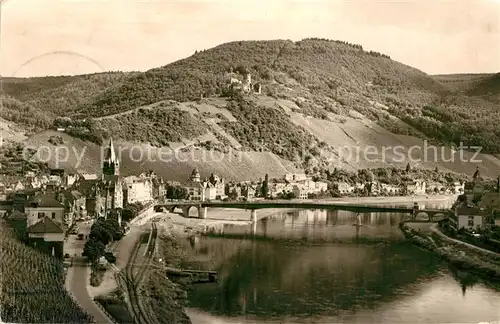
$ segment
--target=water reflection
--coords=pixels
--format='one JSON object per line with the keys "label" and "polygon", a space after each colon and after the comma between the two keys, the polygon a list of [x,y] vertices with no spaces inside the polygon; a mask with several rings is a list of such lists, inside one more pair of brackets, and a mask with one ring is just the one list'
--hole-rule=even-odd
{"label": "water reflection", "polygon": [[341,240],[345,240],[362,237],[367,238],[393,239],[402,238],[402,235],[397,227],[402,218],[401,214],[391,213],[380,214],[376,213],[355,214],[347,211],[333,210],[297,210],[297,211],[277,214],[247,226],[237,225],[225,225],[223,230],[224,236],[243,235],[253,235],[259,237],[267,237],[279,239],[301,239],[311,241],[334,242]]}
{"label": "water reflection", "polygon": [[[404,240],[397,226],[402,216],[397,214],[356,214],[344,211],[300,210],[295,212],[278,214],[244,228],[232,226],[225,228],[225,233],[253,232],[258,236],[274,238],[287,238],[287,242],[276,240],[253,240],[202,237],[192,250],[192,262],[186,266],[218,270],[219,282],[215,284],[194,285],[189,293],[190,306],[226,320],[215,319],[216,323],[231,323],[231,317],[237,322],[324,323],[393,323],[470,322],[491,321],[500,319],[500,293],[484,286],[475,278],[466,273],[450,268],[433,254],[419,249]],[[361,245],[355,238],[381,238],[387,241],[366,240]],[[308,242],[321,241],[321,244],[303,244],[305,238]]]}

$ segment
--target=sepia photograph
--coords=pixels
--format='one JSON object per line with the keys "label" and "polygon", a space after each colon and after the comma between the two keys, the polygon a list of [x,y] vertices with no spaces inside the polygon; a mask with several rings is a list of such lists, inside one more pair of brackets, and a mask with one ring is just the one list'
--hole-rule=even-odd
{"label": "sepia photograph", "polygon": [[197,324],[500,324],[500,0],[0,0],[0,323]]}

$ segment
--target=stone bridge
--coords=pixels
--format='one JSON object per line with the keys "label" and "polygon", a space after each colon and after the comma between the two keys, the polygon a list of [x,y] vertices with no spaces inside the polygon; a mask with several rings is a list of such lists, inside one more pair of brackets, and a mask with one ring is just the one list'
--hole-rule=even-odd
{"label": "stone bridge", "polygon": [[301,209],[312,209],[339,210],[350,211],[356,213],[398,213],[405,214],[413,218],[420,216],[430,221],[438,216],[443,217],[452,213],[447,209],[419,209],[419,205],[415,203],[414,207],[388,207],[373,205],[343,204],[324,202],[311,202],[289,201],[267,200],[265,201],[246,202],[240,201],[228,202],[216,201],[205,201],[201,202],[197,201],[182,201],[161,203],[155,206],[155,211],[161,211],[163,208],[173,213],[176,208],[181,208],[183,217],[188,217],[192,208],[196,209],[198,213],[198,218],[202,219],[207,218],[208,208],[227,208],[244,209],[250,211],[250,220],[257,221],[257,209],[276,208]]}

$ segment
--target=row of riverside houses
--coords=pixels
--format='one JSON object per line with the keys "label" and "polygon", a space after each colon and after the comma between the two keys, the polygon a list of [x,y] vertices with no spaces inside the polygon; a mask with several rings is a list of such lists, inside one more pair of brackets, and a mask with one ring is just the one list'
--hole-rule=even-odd
{"label": "row of riverside houses", "polygon": [[[189,200],[202,201],[231,199],[232,200],[251,200],[262,195],[262,187],[265,181],[264,178],[256,182],[249,181],[235,182],[233,181],[227,182],[222,178],[212,173],[208,179],[202,180],[198,169],[194,169],[184,187],[187,192]],[[304,199],[309,198],[311,194],[318,194],[327,191],[329,185],[325,182],[315,181],[303,174],[287,174],[281,179],[274,179],[268,183],[268,198],[278,198],[281,194],[293,193],[295,198]]]}
{"label": "row of riverside houses", "polygon": [[346,182],[335,182],[335,187],[341,195],[347,195],[355,193],[357,191],[366,191],[371,196],[375,196],[382,195],[386,196],[407,194],[410,195],[423,195],[431,193],[450,194],[460,194],[464,193],[465,183],[455,182],[451,188],[437,182],[428,182],[418,179],[400,186],[373,181],[365,183],[350,184]]}
{"label": "row of riverside houses", "polygon": [[466,190],[464,195],[460,196],[456,203],[453,205],[454,215],[453,219],[456,229],[459,230],[463,228],[473,230],[480,229],[488,225],[495,225],[500,226],[500,176],[498,176],[495,191],[488,191],[485,187],[485,180],[481,177],[479,169],[477,169],[473,176],[471,184]]}
{"label": "row of riverside houses", "polygon": [[0,210],[22,238],[31,244],[39,247],[58,257],[62,257],[62,248],[65,237],[78,219],[106,217],[112,213],[116,214],[121,224],[121,211],[127,204],[141,203],[143,204],[165,196],[165,182],[151,171],[143,173],[138,176],[121,177],[119,173],[120,162],[116,156],[112,140],[110,140],[109,145],[106,149],[101,176],[85,174],[65,174],[64,170],[53,170],[50,176],[35,177],[27,183],[16,184],[16,188],[9,193],[0,205]]}
{"label": "row of riverside houses", "polygon": [[328,190],[328,185],[326,182],[318,181],[313,181],[311,177],[309,177],[305,174],[285,174],[282,179],[273,179],[269,186],[269,196],[272,198],[279,198],[282,194],[293,193],[293,196],[298,199],[307,199],[314,195],[324,193]]}

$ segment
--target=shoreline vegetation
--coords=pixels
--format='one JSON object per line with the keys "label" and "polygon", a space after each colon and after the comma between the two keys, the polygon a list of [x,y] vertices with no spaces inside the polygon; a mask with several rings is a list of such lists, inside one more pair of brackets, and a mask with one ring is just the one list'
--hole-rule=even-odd
{"label": "shoreline vegetation", "polygon": [[438,235],[435,230],[432,230],[431,226],[437,226],[437,223],[429,224],[422,226],[414,226],[410,220],[409,222],[401,222],[399,226],[406,239],[419,247],[430,251],[436,254],[451,265],[459,269],[465,270],[473,274],[486,281],[500,291],[500,257],[490,253],[462,244],[456,242],[444,235]]}

